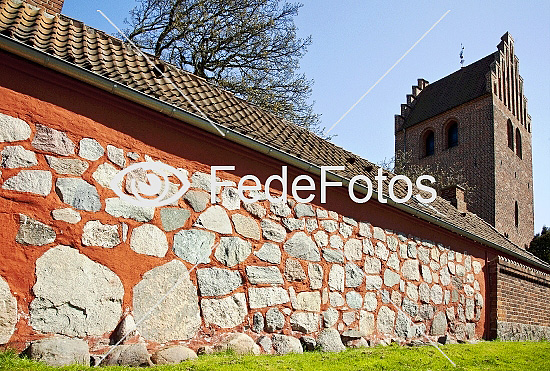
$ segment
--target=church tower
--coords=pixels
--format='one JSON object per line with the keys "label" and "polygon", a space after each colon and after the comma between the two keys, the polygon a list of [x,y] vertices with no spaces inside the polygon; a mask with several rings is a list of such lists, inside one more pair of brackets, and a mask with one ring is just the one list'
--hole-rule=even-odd
{"label": "church tower", "polygon": [[533,190],[531,134],[531,119],[527,112],[527,100],[523,94],[523,80],[519,73],[519,62],[514,52],[514,39],[507,33],[502,36],[495,52],[431,84],[421,78],[412,89],[412,94],[407,95],[406,103],[401,105],[401,114],[395,116],[395,146],[396,172],[414,176],[425,174],[433,175],[437,181],[438,193],[462,211],[475,213],[518,246],[524,248],[528,246],[534,233]]}

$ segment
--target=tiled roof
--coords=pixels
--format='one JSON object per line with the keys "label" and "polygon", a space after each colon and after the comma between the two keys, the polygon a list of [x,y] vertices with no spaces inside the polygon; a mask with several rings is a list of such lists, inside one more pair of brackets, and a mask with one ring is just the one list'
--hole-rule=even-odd
{"label": "tiled roof", "polygon": [[495,61],[495,54],[493,53],[437,81],[426,86],[418,95],[410,112],[405,119],[404,128],[407,128],[432,117],[484,95],[490,93],[487,87],[487,75],[490,71],[490,64]]}
{"label": "tiled roof", "polygon": [[[43,11],[15,0],[2,0],[0,7],[0,37],[11,39],[116,82],[139,91],[149,96],[196,114],[195,110],[164,77],[157,77],[145,59],[120,40],[63,15],[50,16]],[[216,87],[199,77],[161,61],[156,61],[185,94],[214,122],[245,135],[261,143],[267,144],[287,153],[318,166],[332,166],[345,165],[346,169],[336,173],[349,179],[358,174],[365,174],[374,181],[378,166],[317,136],[308,130],[298,127],[238,98],[231,93]],[[488,241],[538,264],[545,264],[531,254],[515,245],[475,214],[460,212],[447,201],[439,197],[429,205],[423,205],[413,198],[407,204],[414,209]],[[397,183],[395,189],[396,196],[403,197],[407,191]]]}

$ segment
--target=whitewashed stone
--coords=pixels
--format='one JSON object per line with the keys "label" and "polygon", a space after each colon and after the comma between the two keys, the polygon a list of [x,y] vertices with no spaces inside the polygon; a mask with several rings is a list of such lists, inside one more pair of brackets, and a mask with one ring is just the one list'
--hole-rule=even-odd
{"label": "whitewashed stone", "polygon": [[251,284],[283,284],[284,282],[282,275],[280,271],[277,267],[273,266],[261,267],[263,266],[247,266],[246,271],[247,277]]}
{"label": "whitewashed stone", "polygon": [[[118,171],[114,166],[108,163],[104,163],[99,165],[92,175],[93,179],[100,185],[105,188],[110,188],[110,184],[111,180],[115,177]],[[118,186],[121,187],[121,182],[119,182]]]}
{"label": "whitewashed stone", "polygon": [[419,287],[419,298],[421,302],[425,303],[429,303],[430,301],[431,291],[429,286],[425,283],[421,283]]}
{"label": "whitewashed stone", "polygon": [[313,292],[301,292],[297,294],[296,299],[296,304],[293,308],[297,310],[315,312],[319,312],[321,308],[321,297],[320,292],[317,291]]}
{"label": "whitewashed stone", "polygon": [[348,306],[349,307],[353,309],[359,309],[362,307],[363,303],[363,299],[361,295],[357,292],[355,291],[351,291],[347,293],[346,294],[346,302]]}
{"label": "whitewashed stone", "polygon": [[[12,294],[8,284],[0,275],[0,344],[4,344],[9,341],[14,332],[18,317],[17,312],[17,303],[16,299]],[[0,115],[0,128],[2,128],[2,119]]]}
{"label": "whitewashed stone", "polygon": [[418,258],[425,264],[429,264],[430,262],[430,250],[423,247],[418,247],[417,250]]}
{"label": "whitewashed stone", "polygon": [[443,268],[440,272],[440,280],[442,285],[445,286],[449,285],[451,282],[451,277],[448,269],[446,268],[448,267],[443,267]]}
{"label": "whitewashed stone", "polygon": [[330,292],[329,295],[329,301],[331,306],[334,307],[340,307],[345,305],[345,301],[343,297],[340,293],[336,292]]}
{"label": "whitewashed stone", "polygon": [[343,241],[341,236],[337,235],[331,235],[329,238],[329,243],[330,247],[337,249],[342,249],[343,247]]}
{"label": "whitewashed stone", "polygon": [[320,221],[320,223],[321,226],[326,232],[331,233],[335,232],[336,231],[338,227],[338,223],[336,221],[332,220],[324,220]]}
{"label": "whitewashed stone", "polygon": [[60,245],[45,252],[36,262],[36,282],[32,289],[35,297],[30,305],[30,323],[34,330],[46,333],[51,332],[71,336],[84,337],[93,335],[98,336],[114,330],[117,325],[122,313],[122,301],[124,293],[124,289],[119,277],[106,267],[91,260],[71,247]]}
{"label": "whitewashed stone", "polygon": [[266,209],[260,204],[256,202],[252,203],[244,203],[244,209],[253,215],[260,219],[266,218],[265,217],[267,213]]}
{"label": "whitewashed stone", "polygon": [[287,233],[284,227],[277,223],[271,220],[267,219],[262,219],[261,224],[262,234],[265,239],[277,242],[283,242],[286,238]]}
{"label": "whitewashed stone", "polygon": [[200,227],[217,232],[223,234],[232,234],[232,228],[230,220],[226,212],[220,205],[215,205],[210,207],[199,216],[194,226]]}
{"label": "whitewashed stone", "polygon": [[407,281],[406,292],[407,296],[414,301],[417,301],[419,296],[418,292],[418,288],[414,283],[408,282]]}
{"label": "whitewashed stone", "polygon": [[51,172],[42,170],[22,170],[17,174],[9,178],[3,183],[2,188],[8,190],[33,193],[39,195],[46,196],[51,192],[52,186],[52,176]]}
{"label": "whitewashed stone", "polygon": [[87,170],[89,166],[87,162],[77,159],[58,158],[53,156],[46,155],[46,157],[48,164],[55,172],[59,174],[70,175],[75,175],[79,176],[83,174]]}
{"label": "whitewashed stone", "polygon": [[399,242],[397,238],[394,236],[388,236],[387,238],[387,242],[388,248],[392,251],[397,251],[398,246]]}
{"label": "whitewashed stone", "polygon": [[357,287],[361,285],[363,281],[364,274],[363,273],[359,267],[353,263],[347,263],[345,266],[345,286],[348,287]]}
{"label": "whitewashed stone", "polygon": [[317,338],[317,342],[320,350],[323,352],[340,352],[346,349],[341,340],[339,332],[335,329],[331,328],[327,328],[322,330]]}
{"label": "whitewashed stone", "polygon": [[270,243],[264,243],[260,249],[254,253],[258,258],[264,261],[275,264],[279,264],[281,260],[281,252],[280,247],[274,244]]}
{"label": "whitewashed stone", "polygon": [[376,244],[375,251],[375,255],[379,258],[385,261],[388,259],[389,255],[389,251],[383,243],[379,242]]}
{"label": "whitewashed stone", "polygon": [[297,218],[308,217],[314,217],[315,213],[313,207],[309,204],[299,203],[298,202],[294,208],[294,210]]}
{"label": "whitewashed stone", "polygon": [[455,275],[456,273],[456,267],[454,262],[450,261],[448,263],[448,269],[450,273],[450,274]]}
{"label": "whitewashed stone", "polygon": [[313,261],[320,261],[320,254],[319,250],[316,246],[312,239],[303,232],[297,232],[289,238],[287,242],[283,246],[284,250],[290,255],[296,258]]}
{"label": "whitewashed stone", "polygon": [[294,353],[299,354],[303,353],[303,349],[299,339],[295,338],[295,337],[278,334],[273,334],[272,339],[273,348],[274,348],[277,355],[281,355]]}
{"label": "whitewashed stone", "polygon": [[394,331],[395,316],[395,312],[386,306],[382,306],[378,311],[377,322],[377,327],[379,332],[385,334],[392,334]]}
{"label": "whitewashed stone", "polygon": [[161,229],[154,225],[150,224],[144,224],[133,229],[130,239],[130,245],[131,249],[138,253],[152,256],[163,257],[165,256],[168,249],[168,242],[165,234]]}
{"label": "whitewashed stone", "polygon": [[430,333],[433,336],[442,336],[446,334],[447,324],[446,314],[443,312],[437,312],[434,317],[431,328]]}
{"label": "whitewashed stone", "polygon": [[422,276],[423,280],[427,283],[432,283],[432,274],[429,267],[425,265],[422,265],[421,268]]}
{"label": "whitewashed stone", "polygon": [[42,246],[54,242],[56,238],[56,234],[53,228],[45,224],[33,219],[28,216],[23,214],[19,214],[19,228],[15,239],[18,243],[26,245]]}
{"label": "whitewashed stone", "polygon": [[143,222],[147,222],[152,220],[154,215],[154,207],[148,207],[131,204],[119,198],[109,198],[105,200],[106,205],[104,210],[109,214],[115,217],[119,217],[133,219],[137,221]]}
{"label": "whitewashed stone", "polygon": [[304,230],[305,226],[305,220],[301,219],[291,218],[283,218],[282,220],[282,224],[290,231],[300,230]]}
{"label": "whitewashed stone", "polygon": [[437,305],[442,303],[443,301],[443,292],[442,287],[436,284],[432,286],[431,290],[431,294],[430,294],[432,302]]}
{"label": "whitewashed stone", "polygon": [[417,246],[415,242],[413,241],[409,241],[407,245],[407,251],[408,257],[412,259],[416,259],[417,257]]}
{"label": "whitewashed stone", "polygon": [[343,263],[344,261],[344,255],[342,250],[336,249],[322,248],[323,253],[323,257],[327,262],[334,263]]}
{"label": "whitewashed stone", "polygon": [[456,271],[456,275],[459,277],[464,277],[465,275],[465,269],[464,265],[458,264],[455,267]]}
{"label": "whitewashed stone", "polygon": [[150,310],[151,303],[155,303],[168,292],[175,283],[180,279],[180,284],[165,297],[163,303],[155,311],[154,315],[149,317],[138,325],[138,329],[142,336],[147,340],[158,342],[165,342],[173,340],[187,340],[195,336],[201,325],[201,320],[198,303],[197,290],[189,278],[188,270],[183,263],[177,260],[173,260],[163,265],[156,267],[145,273],[142,279],[133,289],[133,310],[136,318],[143,318],[146,312]]}
{"label": "whitewashed stone", "polygon": [[379,275],[373,276],[368,274],[365,278],[366,285],[365,288],[367,290],[377,290],[381,288],[382,286],[382,279]]}
{"label": "whitewashed stone", "polygon": [[339,318],[339,311],[333,308],[329,308],[322,313],[323,325],[325,328],[329,328],[335,325],[337,322]]}
{"label": "whitewashed stone", "polygon": [[291,210],[287,203],[283,202],[277,202],[275,203],[271,203],[270,206],[270,211],[274,214],[281,217],[287,217],[291,214]]}
{"label": "whitewashed stone", "polygon": [[477,261],[474,260],[472,263],[472,267],[473,267],[474,274],[479,274],[481,272],[482,268],[481,263]]}
{"label": "whitewashed stone", "polygon": [[362,244],[360,240],[356,239],[350,239],[345,243],[344,248],[344,254],[348,260],[356,261],[361,260],[362,256]]}
{"label": "whitewashed stone", "polygon": [[328,211],[323,209],[316,209],[317,217],[321,219],[324,219],[328,218]]}
{"label": "whitewashed stone", "polygon": [[281,330],[284,326],[285,322],[285,318],[283,314],[276,308],[270,308],[266,313],[266,318],[265,316],[266,324],[266,331],[272,333],[276,331]]}
{"label": "whitewashed stone", "polygon": [[381,268],[382,266],[381,262],[378,258],[374,257],[366,257],[364,265],[364,272],[367,274],[377,274],[381,272]]}
{"label": "whitewashed stone", "polygon": [[375,292],[367,292],[364,297],[364,301],[363,308],[368,311],[371,312],[376,310],[378,303],[377,297]]}
{"label": "whitewashed stone", "polygon": [[306,218],[306,231],[310,233],[311,233],[319,228],[318,223],[316,219],[312,218],[308,218],[307,220]]}
{"label": "whitewashed stone", "polygon": [[434,260],[430,261],[429,265],[430,269],[434,272],[436,272],[440,269],[440,265],[434,261],[432,261]]}
{"label": "whitewashed stone", "polygon": [[414,281],[419,281],[420,279],[419,264],[418,260],[407,260],[403,263],[402,268],[402,270],[401,270],[404,277],[406,279]]}
{"label": "whitewashed stone", "polygon": [[359,224],[359,230],[358,232],[359,236],[365,237],[369,238],[372,237],[371,228],[370,224],[361,222]]}
{"label": "whitewashed stone", "polygon": [[65,133],[36,123],[36,131],[31,145],[35,148],[46,152],[50,152],[65,156],[74,154],[75,145],[68,137]]}
{"label": "whitewashed stone", "polygon": [[333,264],[331,269],[329,273],[328,282],[329,287],[331,290],[338,291],[343,291],[344,289],[344,283],[345,271],[343,267],[341,265]]}
{"label": "whitewashed stone", "polygon": [[284,272],[286,280],[290,282],[295,281],[304,281],[308,278],[299,260],[290,258],[285,261],[285,272]]}
{"label": "whitewashed stone", "polygon": [[31,132],[31,128],[26,122],[21,119],[10,116],[0,113],[0,142],[12,142],[26,140],[30,138]]}
{"label": "whitewashed stone", "polygon": [[323,280],[323,269],[321,265],[313,263],[309,263],[308,266],[308,273],[310,284],[310,288],[313,289],[318,289],[322,288]]}
{"label": "whitewashed stone", "polygon": [[245,261],[252,252],[252,248],[250,242],[244,240],[238,237],[221,237],[219,246],[216,248],[215,255],[216,259],[222,263],[230,267],[234,266]]}
{"label": "whitewashed stone", "polygon": [[193,264],[202,263],[209,263],[211,254],[215,239],[215,235],[211,232],[200,230],[181,230],[174,235],[174,241],[173,245],[174,253],[180,258]]}
{"label": "whitewashed stone", "polygon": [[112,145],[107,145],[107,158],[112,162],[120,167],[124,167],[126,162],[126,160],[124,154],[124,150],[116,147]]}
{"label": "whitewashed stone", "polygon": [[222,328],[233,328],[243,323],[247,315],[246,298],[244,293],[237,293],[233,295],[222,299],[201,299],[201,306],[202,314],[206,326],[214,324]]}
{"label": "whitewashed stone", "polygon": [[89,138],[84,138],[80,140],[79,151],[79,156],[88,160],[95,161],[102,157],[104,153],[104,149],[95,139]]}
{"label": "whitewashed stone", "polygon": [[34,152],[26,149],[24,147],[18,145],[18,146],[5,146],[1,152],[1,157],[0,166],[6,168],[17,168],[30,167],[34,166],[38,164],[36,156]]}
{"label": "whitewashed stone", "polygon": [[75,224],[79,222],[80,222],[81,218],[80,213],[70,208],[65,208],[61,209],[58,209],[52,210],[51,214],[54,220],[60,220],[71,224]]}
{"label": "whitewashed stone", "polygon": [[222,296],[230,293],[242,285],[242,279],[239,272],[215,267],[211,268],[203,268],[197,270],[197,280],[200,292],[202,296]]}
{"label": "whitewashed stone", "polygon": [[400,275],[388,269],[387,268],[384,272],[384,285],[389,286],[387,287],[392,287],[399,284],[400,280]]}
{"label": "whitewashed stone", "polygon": [[82,237],[82,244],[85,246],[97,246],[107,248],[112,248],[120,244],[121,242],[118,230],[118,225],[103,224],[98,220],[93,220],[86,222],[83,228]]}
{"label": "whitewashed stone", "polygon": [[386,240],[386,235],[385,231],[382,228],[378,227],[373,227],[373,236],[374,238],[385,242]]}
{"label": "whitewashed stone", "polygon": [[271,307],[282,304],[288,303],[290,299],[288,292],[284,288],[278,287],[251,287],[248,289],[249,305],[251,309],[266,307]]}
{"label": "whitewashed stone", "polygon": [[353,227],[348,224],[344,223],[340,223],[339,230],[340,234],[345,238],[348,238],[352,235],[353,231]]}
{"label": "whitewashed stone", "polygon": [[391,253],[386,263],[388,267],[396,271],[399,271],[399,267],[400,263],[398,256],[396,252],[392,252],[394,253]]}
{"label": "whitewashed stone", "polygon": [[372,313],[364,311],[360,311],[359,324],[359,331],[362,336],[368,336],[374,334],[375,330],[375,318],[374,313]]}

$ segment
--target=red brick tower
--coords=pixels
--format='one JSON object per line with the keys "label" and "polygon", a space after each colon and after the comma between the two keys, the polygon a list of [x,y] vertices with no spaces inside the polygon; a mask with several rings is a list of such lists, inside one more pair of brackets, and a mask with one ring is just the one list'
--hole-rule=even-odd
{"label": "red brick tower", "polygon": [[523,80],[519,73],[519,63],[514,51],[514,42],[510,34],[506,33],[502,37],[497,51],[431,84],[421,78],[412,89],[412,94],[407,95],[407,103],[401,106],[401,114],[395,116],[395,138],[396,170],[411,174],[418,172],[431,174],[438,180],[439,193],[460,209],[476,213],[520,247],[526,247],[533,237],[534,230],[531,131],[531,119],[527,112],[527,100],[523,94]]}

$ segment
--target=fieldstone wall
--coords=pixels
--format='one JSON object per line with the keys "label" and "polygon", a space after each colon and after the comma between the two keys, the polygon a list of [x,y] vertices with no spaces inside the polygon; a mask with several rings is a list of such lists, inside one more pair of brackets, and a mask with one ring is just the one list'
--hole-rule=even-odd
{"label": "fieldstone wall", "polygon": [[[29,269],[34,278],[22,283],[16,268],[4,267],[0,281],[0,343],[25,342],[54,334],[86,339],[93,351],[102,352],[125,330],[153,345],[182,341],[194,348],[214,345],[224,333],[245,332],[257,341],[264,353],[283,352],[297,348],[296,337],[308,348],[316,343],[329,350],[340,348],[333,338],[409,342],[431,336],[463,341],[478,337],[484,330],[476,327],[484,315],[484,262],[462,253],[459,246],[446,246],[381,228],[314,205],[293,202],[271,203],[265,199],[242,205],[234,186],[239,180],[232,174],[219,175],[234,184],[215,189],[219,202],[211,205],[208,167],[180,158],[168,163],[187,175],[192,188],[172,204],[158,208],[136,206],[123,201],[109,187],[110,180],[122,169],[136,162],[159,160],[148,155],[148,147],[125,148],[125,137],[113,137],[110,143],[100,138],[84,137],[67,132],[0,113],[1,190],[3,223],[7,226],[0,249],[22,261],[20,269]],[[140,319],[162,298],[162,302],[143,323]],[[171,176],[170,193],[175,194],[179,184]],[[128,176],[144,180],[144,173],[134,172]],[[20,285],[17,294],[9,285]]]}

